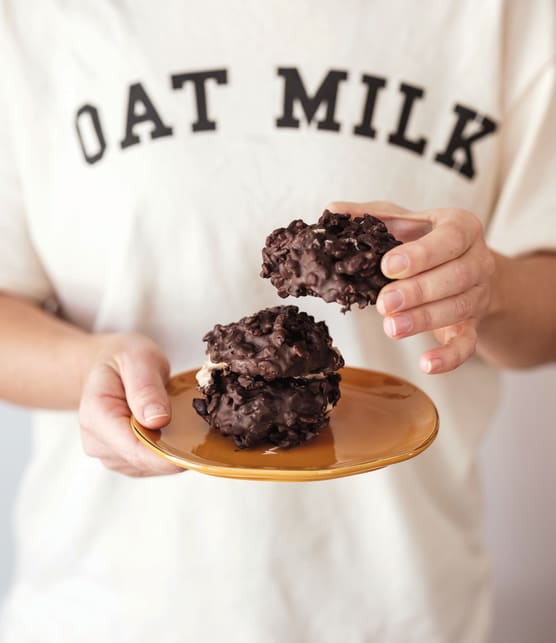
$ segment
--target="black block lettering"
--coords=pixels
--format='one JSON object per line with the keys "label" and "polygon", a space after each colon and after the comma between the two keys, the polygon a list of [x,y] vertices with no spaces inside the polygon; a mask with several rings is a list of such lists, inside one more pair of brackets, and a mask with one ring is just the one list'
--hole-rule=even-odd
{"label": "black block lettering", "polygon": [[165,125],[141,83],[135,83],[130,86],[129,90],[128,105],[126,123],[126,134],[124,139],[119,143],[122,149],[140,143],[140,137],[134,133],[135,127],[141,123],[150,122],[154,125],[150,133],[151,140],[172,135],[173,131],[171,127]]}
{"label": "black block lettering", "polygon": [[424,90],[401,82],[400,90],[404,95],[404,101],[400,118],[396,132],[389,134],[388,143],[399,146],[409,150],[419,155],[423,154],[427,142],[425,138],[420,138],[416,140],[411,140],[406,137],[407,128],[410,116],[415,100],[424,96]]}
{"label": "black block lettering", "polygon": [[[93,164],[100,160],[104,155],[106,148],[106,144],[97,108],[91,105],[85,104],[77,112],[75,120],[75,125],[81,149],[84,157],[87,163]],[[83,119],[89,122],[92,127],[91,133],[95,134],[97,145],[95,150],[87,149],[84,139],[83,132]]]}
{"label": "black block lettering", "polygon": [[376,130],[372,126],[373,115],[378,91],[386,86],[386,79],[367,75],[362,75],[362,82],[367,85],[367,94],[361,123],[355,126],[353,130],[354,134],[371,138],[375,138],[376,134]]}
{"label": "black block lettering", "polygon": [[227,69],[220,69],[201,72],[185,73],[172,75],[171,78],[173,89],[180,89],[188,82],[192,82],[194,86],[196,105],[197,119],[192,125],[193,132],[216,130],[218,124],[213,120],[209,119],[208,114],[206,87],[206,82],[209,78],[215,80],[217,84],[227,84]]}
{"label": "black block lettering", "polygon": [[[454,111],[458,117],[446,148],[443,152],[436,154],[435,161],[453,169],[457,164],[455,155],[458,150],[462,150],[465,155],[465,161],[456,168],[460,173],[470,179],[476,175],[471,146],[477,140],[495,132],[497,128],[496,122],[485,116],[478,117],[478,113],[459,104],[455,104]],[[469,122],[475,120],[481,124],[481,128],[472,135],[464,136],[464,132]]]}
{"label": "black block lettering", "polygon": [[326,114],[324,119],[317,122],[317,128],[330,131],[340,131],[340,124],[334,120],[339,83],[349,77],[346,71],[329,71],[322,83],[313,97],[309,97],[297,68],[278,68],[278,75],[283,77],[285,81],[284,92],[283,115],[276,120],[276,126],[282,128],[299,128],[300,122],[293,114],[295,100],[300,102],[308,123],[311,123],[320,105],[326,104]]}

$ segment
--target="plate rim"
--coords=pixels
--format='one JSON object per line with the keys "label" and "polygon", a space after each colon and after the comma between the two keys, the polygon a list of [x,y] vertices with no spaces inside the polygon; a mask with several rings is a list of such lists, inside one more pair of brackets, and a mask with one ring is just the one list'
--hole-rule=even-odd
{"label": "plate rim", "polygon": [[[272,469],[241,467],[229,467],[207,463],[203,464],[170,454],[160,448],[145,435],[141,430],[150,431],[139,422],[132,413],[130,419],[130,425],[136,437],[148,448],[157,455],[185,470],[193,470],[204,474],[231,479],[293,482],[335,479],[368,472],[411,459],[415,457],[427,449],[437,437],[440,423],[438,410],[435,404],[428,394],[415,384],[404,378],[382,371],[357,367],[345,366],[351,370],[393,377],[417,389],[430,403],[434,412],[434,426],[427,438],[416,447],[404,453],[393,456],[371,460],[358,464],[322,469]],[[194,372],[195,368],[173,374],[169,380]]]}

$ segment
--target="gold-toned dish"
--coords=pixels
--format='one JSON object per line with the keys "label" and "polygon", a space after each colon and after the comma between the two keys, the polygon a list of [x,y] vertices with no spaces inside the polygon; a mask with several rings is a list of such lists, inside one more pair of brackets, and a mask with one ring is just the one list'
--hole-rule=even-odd
{"label": "gold-toned dish", "polygon": [[227,438],[208,426],[197,414],[192,406],[192,398],[201,396],[196,389],[195,370],[172,376],[168,386],[172,407],[172,421],[159,431],[146,429],[132,416],[131,425],[138,438],[155,453],[182,467],[218,477],[280,481],[307,481],[331,479],[370,471],[414,457],[430,446],[438,433],[438,413],[431,399],[415,385],[394,376],[373,371],[347,367],[341,370],[341,399],[331,413],[330,425],[315,439],[301,446],[286,450],[268,445],[248,450],[238,449],[231,438]]}

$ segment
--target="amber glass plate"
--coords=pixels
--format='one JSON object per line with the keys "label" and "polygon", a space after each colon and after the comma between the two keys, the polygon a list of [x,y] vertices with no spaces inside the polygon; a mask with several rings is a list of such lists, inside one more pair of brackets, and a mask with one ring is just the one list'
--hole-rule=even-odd
{"label": "amber glass plate", "polygon": [[238,449],[231,438],[226,438],[208,426],[196,413],[192,406],[192,399],[201,396],[196,389],[195,371],[189,371],[175,376],[168,383],[172,406],[172,420],[169,425],[158,431],[146,429],[132,416],[131,421],[132,427],[139,439],[157,454],[182,467],[211,475],[230,478],[282,481],[305,481],[331,479],[370,471],[409,459],[419,454],[432,443],[438,433],[438,413],[431,399],[417,387],[399,378],[379,372],[346,367],[341,372],[341,399],[331,414],[330,424],[318,437],[304,445],[287,450],[267,446],[246,450]]}

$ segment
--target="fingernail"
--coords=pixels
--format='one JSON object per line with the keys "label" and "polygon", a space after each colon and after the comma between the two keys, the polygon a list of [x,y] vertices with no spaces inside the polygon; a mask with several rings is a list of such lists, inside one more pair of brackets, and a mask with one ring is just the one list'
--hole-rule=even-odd
{"label": "fingernail", "polygon": [[422,367],[423,365],[423,370],[427,373],[431,373],[436,371],[440,369],[442,365],[442,359],[436,358],[429,359],[423,360]]}
{"label": "fingernail", "polygon": [[389,256],[386,256],[384,260],[384,271],[387,276],[394,277],[403,273],[407,270],[409,264],[408,261],[407,255],[400,253]]}
{"label": "fingernail", "polygon": [[384,329],[387,334],[391,337],[395,337],[408,332],[412,328],[412,323],[410,318],[404,315],[398,315],[400,316],[386,318],[384,322]]}
{"label": "fingernail", "polygon": [[169,413],[167,409],[164,405],[158,404],[150,404],[145,407],[143,412],[145,421],[149,421],[166,417],[169,417]]}
{"label": "fingernail", "polygon": [[385,293],[380,296],[377,302],[377,309],[380,314],[384,315],[395,311],[400,308],[403,302],[402,296],[400,291],[396,290],[392,290]]}

